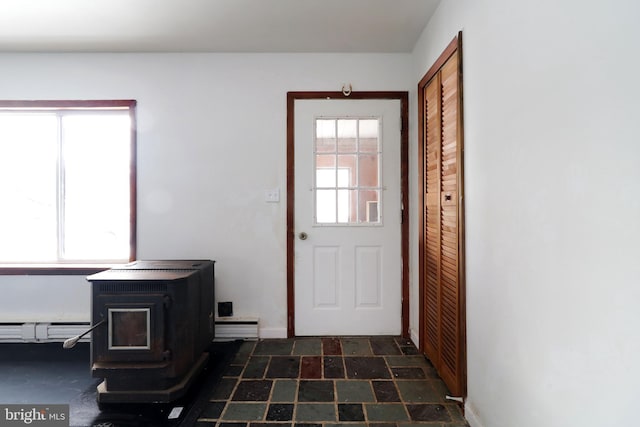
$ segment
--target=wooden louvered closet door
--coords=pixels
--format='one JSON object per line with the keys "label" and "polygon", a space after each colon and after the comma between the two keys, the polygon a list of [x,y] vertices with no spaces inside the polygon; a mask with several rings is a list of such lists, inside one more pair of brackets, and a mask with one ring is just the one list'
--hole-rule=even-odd
{"label": "wooden louvered closet door", "polygon": [[466,390],[463,266],[462,162],[462,136],[458,53],[456,49],[425,85],[420,87],[423,111],[422,124],[422,143],[421,152],[423,176],[423,209],[421,245],[422,333],[421,339],[423,350],[447,385],[452,395],[464,397]]}

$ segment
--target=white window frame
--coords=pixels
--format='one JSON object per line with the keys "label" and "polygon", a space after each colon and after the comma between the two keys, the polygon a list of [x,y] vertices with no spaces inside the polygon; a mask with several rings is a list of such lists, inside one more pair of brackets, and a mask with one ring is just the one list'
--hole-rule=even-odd
{"label": "white window frame", "polygon": [[[115,111],[125,111],[129,115],[131,124],[130,143],[130,158],[128,183],[129,187],[129,252],[123,259],[86,259],[82,260],[66,259],[60,256],[59,249],[57,259],[38,260],[10,261],[0,259],[0,274],[88,274],[105,269],[116,263],[126,262],[134,260],[136,256],[136,141],[135,100],[102,100],[80,101],[67,100],[57,101],[0,101],[0,112],[28,114],[32,113],[37,114],[48,113],[63,115],[67,113],[81,114],[105,114]],[[58,207],[56,221],[60,230],[63,213]],[[58,206],[65,193],[60,188],[57,192]],[[60,165],[60,159],[58,159],[58,180],[61,180]],[[60,233],[57,240],[60,248]]]}

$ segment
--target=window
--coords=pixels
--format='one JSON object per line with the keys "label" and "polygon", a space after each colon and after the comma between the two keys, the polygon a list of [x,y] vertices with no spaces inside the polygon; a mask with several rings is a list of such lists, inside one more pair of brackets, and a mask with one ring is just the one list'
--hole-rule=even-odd
{"label": "window", "polygon": [[0,197],[3,207],[0,211],[0,268],[15,265],[34,267],[45,265],[65,266],[127,262],[135,258],[135,101],[0,101]]}
{"label": "window", "polygon": [[380,163],[381,157],[380,130],[381,122],[379,118],[317,118],[315,122],[314,158],[315,166],[315,225],[381,225],[380,202],[381,194]]}

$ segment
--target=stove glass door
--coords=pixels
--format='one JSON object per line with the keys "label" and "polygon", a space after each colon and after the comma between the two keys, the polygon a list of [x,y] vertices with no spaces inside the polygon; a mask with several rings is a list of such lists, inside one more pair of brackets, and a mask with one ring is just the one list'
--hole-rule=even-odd
{"label": "stove glass door", "polygon": [[149,350],[151,347],[150,341],[151,337],[150,322],[150,308],[109,308],[108,312],[109,316],[108,326],[109,324],[109,344],[108,346],[109,350]]}

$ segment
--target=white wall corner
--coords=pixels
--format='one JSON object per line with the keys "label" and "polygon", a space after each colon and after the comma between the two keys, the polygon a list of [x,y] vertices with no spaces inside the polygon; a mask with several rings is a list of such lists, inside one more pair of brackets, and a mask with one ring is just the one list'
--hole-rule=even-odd
{"label": "white wall corner", "polygon": [[419,348],[419,341],[418,330],[417,332],[415,328],[409,328],[410,338],[415,346],[417,347],[415,348]]}
{"label": "white wall corner", "polygon": [[259,328],[259,338],[262,339],[283,338],[287,338],[287,328]]}
{"label": "white wall corner", "polygon": [[467,400],[465,402],[465,417],[471,427],[484,427],[482,423],[480,421],[472,404]]}

